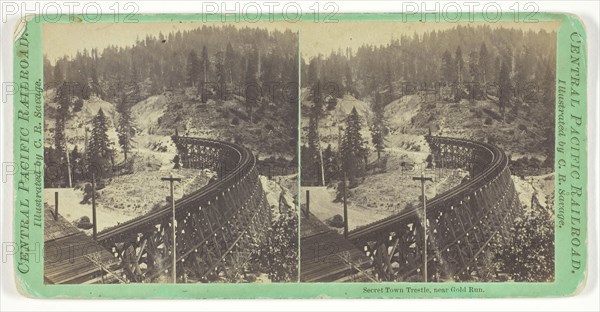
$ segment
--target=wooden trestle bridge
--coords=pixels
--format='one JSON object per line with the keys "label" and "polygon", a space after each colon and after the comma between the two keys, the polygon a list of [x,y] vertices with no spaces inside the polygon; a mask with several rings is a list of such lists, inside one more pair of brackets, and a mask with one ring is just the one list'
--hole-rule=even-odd
{"label": "wooden trestle bridge", "polygon": [[176,243],[172,243],[172,213],[170,205],[166,204],[160,209],[98,233],[97,242],[118,260],[118,273],[120,281],[131,282],[171,282],[172,250],[176,247],[177,265],[177,281],[207,281],[225,272],[236,264],[247,260],[253,247],[266,238],[266,231],[271,221],[271,212],[256,169],[256,158],[249,149],[232,143],[206,139],[174,136],[173,139],[178,149],[182,165],[191,168],[208,168],[217,172],[219,179],[176,201]]}
{"label": "wooden trestle bridge", "polygon": [[[508,165],[508,160],[504,152],[494,145],[462,139],[427,135],[426,139],[430,146],[431,152],[438,168],[461,168],[469,171],[471,179],[427,201],[427,246],[423,246],[423,206],[418,207],[413,210],[403,212],[350,231],[347,239],[371,259],[370,269],[379,281],[423,281],[424,252],[427,247],[427,281],[469,280],[480,270],[486,248],[495,236],[500,240],[505,237],[516,212],[520,205]],[[326,263],[322,263],[322,274],[312,264],[310,274],[326,276],[330,266]],[[303,250],[311,248],[303,246]]]}
{"label": "wooden trestle bridge", "polygon": [[[173,136],[184,167],[212,169],[219,173],[219,179],[176,201],[177,243],[171,241],[171,210],[169,205],[98,234],[97,242],[118,261],[110,267],[118,273],[110,273],[120,282],[154,282],[171,275],[171,250],[176,247],[177,263],[177,280],[206,281],[225,272],[249,254],[250,247],[266,239],[266,230],[270,224],[271,212],[261,185],[254,155],[246,148],[234,144],[206,139]],[[343,244],[355,271],[364,272],[363,279],[421,281],[424,264],[423,251],[427,248],[428,281],[468,280],[479,270],[487,246],[495,236],[504,237],[520,205],[508,166],[508,160],[504,152],[491,144],[461,139],[427,135],[427,140],[438,168],[462,168],[470,172],[470,179],[429,200],[427,204],[427,247],[423,244],[422,207],[400,213],[348,232],[348,239],[335,244]],[[345,271],[324,261],[322,266],[309,257],[302,256],[301,280],[320,280],[319,276],[343,279],[339,273]],[[75,280],[82,281],[84,270]],[[48,281],[50,272],[47,266],[45,275]],[[60,262],[52,268],[64,268]],[[303,252],[312,247],[303,245]],[[316,235],[313,240],[323,243]],[[328,231],[321,232],[333,237]]]}

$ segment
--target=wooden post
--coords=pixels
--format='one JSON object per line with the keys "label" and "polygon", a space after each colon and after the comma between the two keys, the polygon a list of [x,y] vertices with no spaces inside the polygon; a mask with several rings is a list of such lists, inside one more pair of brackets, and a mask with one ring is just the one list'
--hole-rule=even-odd
{"label": "wooden post", "polygon": [[69,188],[72,188],[72,177],[70,160],[69,151],[69,150],[67,145],[65,141],[66,158],[67,162],[67,166],[68,178]]}
{"label": "wooden post", "polygon": [[413,180],[421,180],[422,195],[423,213],[423,253],[424,271],[423,269],[424,282],[427,282],[428,277],[427,272],[428,261],[427,250],[427,212],[426,208],[425,185],[425,181],[433,181],[432,178],[425,177],[423,171],[421,171],[421,177],[413,177]]}
{"label": "wooden post", "polygon": [[55,192],[55,207],[54,216],[54,220],[57,221],[58,217],[58,211],[59,197],[58,192]]}
{"label": "wooden post", "polygon": [[347,239],[348,237],[348,217],[346,189],[346,172],[344,169],[343,184],[343,204],[344,224],[344,238]]}
{"label": "wooden post", "polygon": [[308,190],[306,190],[306,218],[309,219],[310,211],[310,191]]}
{"label": "wooden post", "polygon": [[171,171],[169,178],[161,178],[162,181],[170,181],[170,191],[172,211],[172,222],[171,220],[172,226],[172,279],[174,284],[177,284],[176,277],[176,224],[175,226],[176,218],[175,208],[174,191],[174,187],[173,182],[179,182],[182,180],[179,178],[174,178]]}
{"label": "wooden post", "polygon": [[95,193],[96,189],[95,184],[95,173],[92,173],[92,208],[93,236],[93,240],[96,240],[97,236],[97,221],[96,212]]}
{"label": "wooden post", "polygon": [[347,239],[348,237],[348,214],[347,210],[346,187],[346,181],[347,177],[346,170],[345,166],[343,164],[343,160],[341,150],[342,135],[341,134],[342,128],[340,125],[338,128],[338,153],[340,161],[342,161],[342,166],[341,166],[343,173],[343,182],[342,180],[343,186],[342,184],[343,197],[344,229],[344,238]]}

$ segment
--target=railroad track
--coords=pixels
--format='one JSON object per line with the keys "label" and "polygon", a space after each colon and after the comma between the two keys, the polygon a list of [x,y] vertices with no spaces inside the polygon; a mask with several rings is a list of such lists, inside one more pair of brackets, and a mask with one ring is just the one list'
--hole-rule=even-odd
{"label": "railroad track", "polygon": [[[227,269],[227,263],[235,251],[244,249],[248,242],[260,240],[270,218],[270,211],[258,175],[255,157],[250,150],[242,146],[226,142],[199,138],[174,136],[184,167],[207,168],[220,172],[217,180],[175,201],[177,226],[177,262],[185,274],[185,279],[189,275],[204,279],[211,275],[217,275]],[[165,203],[161,208],[121,224],[98,233],[98,241],[119,258],[129,281],[140,282],[156,278],[169,270],[171,260],[168,258],[174,244],[170,241],[172,211],[170,205]],[[183,268],[183,262],[192,263]]]}
{"label": "railroad track", "polygon": [[[478,169],[469,180],[427,201],[428,238],[428,263],[437,269],[438,273],[427,273],[433,278],[460,279],[461,275],[465,280],[476,268],[478,258],[493,236],[499,233],[518,202],[508,167],[508,159],[503,151],[491,144],[456,138],[427,136],[428,141],[440,158],[446,154],[461,154],[464,164]],[[386,280],[406,279],[422,271],[422,253],[424,249],[422,233],[422,206],[360,227],[349,232],[348,239],[364,251],[373,259],[373,265],[378,269],[380,278]],[[446,270],[445,274],[438,272]]]}

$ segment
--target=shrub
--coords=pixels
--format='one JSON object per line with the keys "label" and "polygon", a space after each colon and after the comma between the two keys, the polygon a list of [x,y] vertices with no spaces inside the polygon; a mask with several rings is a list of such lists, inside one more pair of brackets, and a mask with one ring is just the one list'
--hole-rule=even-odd
{"label": "shrub", "polygon": [[232,120],[231,124],[234,125],[239,125],[240,123],[240,122],[238,117],[234,117]]}
{"label": "shrub", "polygon": [[327,220],[326,219],[326,223],[331,226],[336,228],[340,228],[344,227],[344,221],[342,216],[338,214],[336,214],[331,218]]}
{"label": "shrub", "polygon": [[94,226],[93,225],[90,220],[90,218],[86,216],[82,216],[79,220],[76,221],[76,227],[86,230],[90,229]]}
{"label": "shrub", "polygon": [[491,118],[489,117],[488,116],[485,120],[484,124],[487,125],[492,125],[493,122]]}

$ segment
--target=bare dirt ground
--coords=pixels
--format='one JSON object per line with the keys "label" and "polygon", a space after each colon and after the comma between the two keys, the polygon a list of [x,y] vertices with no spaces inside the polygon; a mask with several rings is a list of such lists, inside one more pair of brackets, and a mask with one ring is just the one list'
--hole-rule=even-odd
{"label": "bare dirt ground", "polygon": [[[156,207],[167,204],[166,197],[170,194],[168,182],[161,181],[160,177],[169,177],[169,171],[147,171],[113,178],[113,181],[104,188],[98,191],[97,206],[97,213],[98,231],[115,226],[149,212]],[[59,213],[71,222],[75,222],[85,215],[92,220],[92,204],[80,204],[83,198],[83,191],[79,189],[44,189],[44,202],[54,208],[54,193],[59,191]],[[174,184],[175,199],[181,198],[184,194],[188,194],[204,186],[208,181],[210,173],[195,169],[174,170],[174,176],[182,178],[182,182]]]}
{"label": "bare dirt ground", "polygon": [[[349,230],[380,220],[391,215],[399,213],[405,209],[408,204],[419,206],[419,197],[421,193],[421,187],[420,182],[412,180],[412,176],[421,175],[414,172],[405,172],[393,171],[386,173],[368,176],[360,186],[348,190],[348,212]],[[302,187],[301,202],[304,206],[306,202],[306,191],[310,191],[310,212],[323,221],[331,218],[336,215],[343,216],[343,202],[334,202],[337,190],[333,187],[312,186],[310,187]],[[437,183],[426,183],[426,197],[431,198],[459,184],[466,173],[459,170],[448,170],[442,173],[431,170],[425,170],[425,176],[436,177]]]}
{"label": "bare dirt ground", "polygon": [[[313,187],[302,187],[303,191],[301,195],[301,203],[306,203],[306,190],[310,191],[310,212],[314,214],[318,219],[323,221],[331,218],[336,215],[340,215],[343,216],[343,204],[340,202],[334,203],[333,201],[337,195],[335,189],[320,186],[315,186]],[[349,230],[376,221],[385,217],[386,215],[378,212],[364,209],[351,204],[348,208],[348,216]]]}

